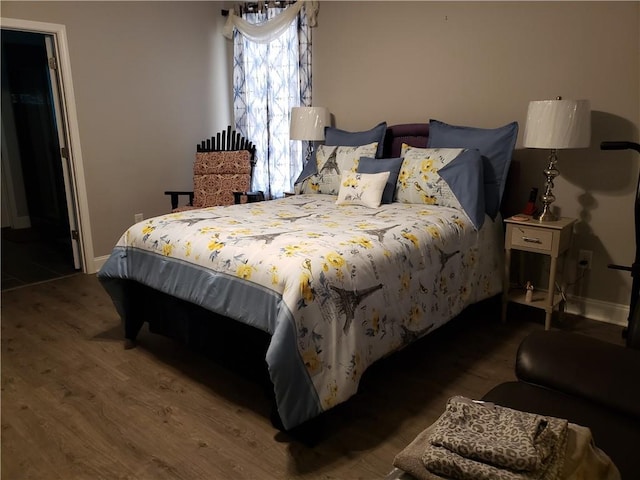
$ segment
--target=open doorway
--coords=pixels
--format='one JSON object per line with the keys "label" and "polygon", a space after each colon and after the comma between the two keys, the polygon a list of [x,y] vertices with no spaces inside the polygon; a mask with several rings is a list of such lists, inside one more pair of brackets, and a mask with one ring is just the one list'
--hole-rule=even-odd
{"label": "open doorway", "polygon": [[49,70],[56,65],[49,64],[51,35],[13,30],[1,29],[2,129],[2,179],[3,199],[2,240],[2,290],[76,273],[80,265],[74,256],[71,220],[76,213],[69,210],[68,193],[65,183],[65,166],[59,132],[62,126],[56,111],[55,85]]}

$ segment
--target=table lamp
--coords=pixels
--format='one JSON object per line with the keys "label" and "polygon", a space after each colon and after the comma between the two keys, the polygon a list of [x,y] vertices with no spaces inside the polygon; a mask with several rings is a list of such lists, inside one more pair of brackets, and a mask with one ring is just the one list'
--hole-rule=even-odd
{"label": "table lamp", "polygon": [[588,147],[590,142],[590,100],[563,100],[560,96],[554,100],[530,101],[528,108],[523,145],[527,148],[550,149],[549,164],[543,172],[546,179],[546,188],[542,197],[543,209],[537,219],[541,222],[556,221],[557,217],[551,212],[550,208],[555,199],[553,194],[554,180],[559,174],[557,167],[557,149],[583,148]]}
{"label": "table lamp", "polygon": [[328,110],[323,107],[293,107],[291,111],[290,132],[290,140],[300,140],[308,142],[305,160],[305,164],[309,161],[313,152],[313,142],[324,140],[324,128],[330,124],[330,116]]}

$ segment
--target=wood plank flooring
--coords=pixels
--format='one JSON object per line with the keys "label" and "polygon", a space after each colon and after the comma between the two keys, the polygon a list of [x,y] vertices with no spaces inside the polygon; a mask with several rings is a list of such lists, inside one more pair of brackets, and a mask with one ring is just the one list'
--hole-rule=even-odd
{"label": "wood plank flooring", "polygon": [[[2,293],[1,476],[3,480],[150,479],[382,479],[391,469],[394,456],[440,415],[448,397],[457,394],[478,398],[499,382],[514,379],[513,364],[518,343],[529,332],[543,329],[543,312],[516,306],[510,309],[508,323],[499,322],[499,306],[494,300],[468,310],[451,323],[405,349],[375,364],[365,374],[357,396],[292,433],[279,432],[270,422],[270,402],[260,382],[163,337],[143,330],[136,349],[124,350],[120,322],[110,300],[94,276],[82,274]],[[567,316],[561,324],[556,321],[553,327],[572,330],[622,344],[621,327]]]}

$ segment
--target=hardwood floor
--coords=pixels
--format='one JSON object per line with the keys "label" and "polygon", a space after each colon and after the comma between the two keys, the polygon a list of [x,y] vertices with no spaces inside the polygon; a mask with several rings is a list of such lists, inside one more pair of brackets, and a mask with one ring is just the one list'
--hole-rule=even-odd
{"label": "hardwood floor", "polygon": [[[457,394],[478,398],[500,382],[514,378],[513,364],[518,343],[528,332],[543,329],[544,313],[514,305],[505,324],[499,322],[499,307],[494,300],[468,310],[457,319],[409,347],[373,365],[363,377],[358,395],[291,434],[277,431],[269,420],[270,402],[261,385],[252,376],[215,362],[159,335],[141,332],[138,348],[124,351],[119,319],[110,300],[94,276],[80,274],[49,282],[2,292],[2,452],[1,479],[142,479],[382,479],[391,469],[394,456],[440,415],[448,397]],[[562,323],[553,325],[623,344],[620,327],[568,316]]]}

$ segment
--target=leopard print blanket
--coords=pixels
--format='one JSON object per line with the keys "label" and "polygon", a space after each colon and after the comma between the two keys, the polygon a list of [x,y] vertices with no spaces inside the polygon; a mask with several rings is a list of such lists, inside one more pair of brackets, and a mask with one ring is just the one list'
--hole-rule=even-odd
{"label": "leopard print blanket", "polygon": [[523,412],[492,404],[473,401],[464,397],[454,397],[449,400],[445,411],[433,428],[422,457],[423,465],[432,473],[449,478],[465,480],[540,479],[554,479],[560,477],[565,455],[568,425],[566,420]]}

